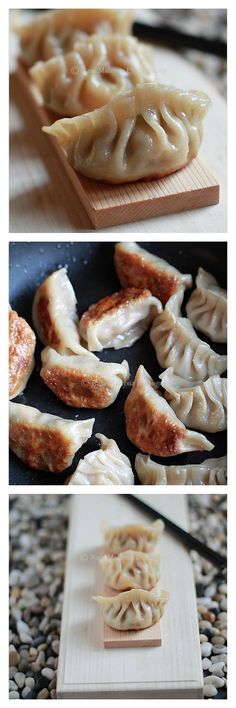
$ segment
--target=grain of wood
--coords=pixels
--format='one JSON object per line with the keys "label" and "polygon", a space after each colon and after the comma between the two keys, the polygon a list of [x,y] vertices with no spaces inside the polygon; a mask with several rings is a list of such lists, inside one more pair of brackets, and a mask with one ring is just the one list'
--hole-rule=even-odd
{"label": "grain of wood", "polygon": [[[70,530],[68,544],[57,688],[57,698],[202,698],[203,680],[202,676],[195,592],[191,561],[188,552],[177,539],[165,531],[160,543],[161,569],[160,589],[168,590],[170,596],[161,624],[162,646],[156,647],[149,646],[106,649],[101,644],[102,619],[99,607],[90,598],[103,592],[102,574],[98,572],[98,560],[101,554],[102,536],[100,529],[104,519],[111,525],[138,522],[149,524],[150,520],[144,511],[134,508],[122,494],[91,494],[73,496],[71,503]],[[186,495],[158,494],[140,494],[142,499],[187,529]]]}
{"label": "grain of wood", "polygon": [[[100,182],[95,182],[76,173],[69,163],[56,138],[50,136],[50,140],[63,170],[68,176],[91,221],[95,228],[103,228],[129,222],[172,213],[213,205],[219,203],[219,186],[217,181],[198,159],[191,162],[188,166],[177,172],[161,179],[121,185],[107,185]],[[26,103],[29,103],[38,121],[38,131],[42,125],[50,125],[55,117],[43,104],[41,95],[29,76],[27,71],[21,62],[19,61],[15,79],[21,87]]]}

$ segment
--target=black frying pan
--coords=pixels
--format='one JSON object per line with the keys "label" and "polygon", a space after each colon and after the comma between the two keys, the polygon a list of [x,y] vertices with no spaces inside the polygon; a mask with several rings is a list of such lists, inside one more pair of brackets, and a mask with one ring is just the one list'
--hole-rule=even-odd
{"label": "black frying pan", "polygon": [[[10,243],[10,302],[12,307],[32,325],[31,312],[33,297],[37,287],[45,277],[60,266],[68,265],[68,275],[74,287],[78,300],[78,314],[82,314],[90,304],[120,288],[113,261],[114,243],[63,242],[53,243]],[[10,451],[10,484],[63,484],[67,477],[74,471],[79,460],[89,452],[99,447],[98,440],[93,436],[97,432],[102,432],[109,438],[114,438],[122,451],[129,457],[133,466],[135,456],[138,451],[126,436],[123,410],[126,397],[130,390],[130,381],[123,387],[113,405],[103,410],[76,409],[67,406],[48,389],[39,376],[41,344],[38,339],[36,351],[36,366],[23,394],[14,400],[66,418],[96,418],[92,437],[78,452],[74,459],[72,466],[63,473],[55,474],[33,471],[28,468]],[[152,243],[140,243],[140,245],[164,258],[183,272],[195,275],[199,265],[214,274],[222,287],[226,287],[227,267],[227,243]],[[147,332],[143,337],[130,348],[118,350],[106,349],[98,356],[104,361],[121,361],[127,358],[130,368],[132,382],[138,366],[142,362],[156,382],[161,371]],[[181,464],[192,462],[197,463],[208,457],[218,457],[226,454],[226,432],[206,436],[216,445],[211,453],[195,452],[169,458],[155,458],[160,462],[169,464],[176,463]],[[225,353],[225,346],[209,342],[218,353]],[[207,339],[200,333],[201,339]],[[189,297],[189,290],[185,299]]]}

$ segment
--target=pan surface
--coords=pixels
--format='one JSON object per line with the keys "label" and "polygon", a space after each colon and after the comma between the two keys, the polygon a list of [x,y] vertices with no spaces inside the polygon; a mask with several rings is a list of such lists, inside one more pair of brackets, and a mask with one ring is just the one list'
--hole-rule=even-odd
{"label": "pan surface", "polygon": [[[79,317],[95,301],[121,288],[113,263],[114,243],[90,242],[17,242],[10,244],[9,262],[10,268],[10,287],[9,300],[12,307],[32,325],[32,303],[36,288],[52,272],[62,266],[67,266],[68,275],[73,285],[78,302],[78,311]],[[24,392],[14,400],[64,418],[83,419],[95,417],[93,435],[75,456],[72,466],[62,473],[54,474],[30,470],[10,450],[10,484],[63,484],[75,469],[80,459],[93,450],[99,448],[98,440],[94,437],[96,432],[101,432],[109,438],[115,439],[121,451],[128,456],[134,469],[134,460],[138,450],[128,439],[125,432],[124,405],[138,366],[142,363],[156,382],[162,370],[157,362],[154,349],[147,333],[131,347],[118,350],[108,349],[96,354],[104,362],[119,362],[126,358],[130,368],[130,379],[122,389],[113,405],[103,410],[79,409],[68,407],[49,390],[39,376],[41,343],[37,338],[36,357],[36,365]],[[184,273],[191,273],[194,278],[200,265],[215,276],[222,287],[226,287],[227,269],[227,244],[223,242],[167,242],[143,242],[139,244],[151,252],[165,259]],[[205,435],[216,446],[212,452],[192,452],[169,458],[152,458],[165,464],[174,464],[197,463],[209,457],[218,457],[226,454],[226,432]],[[226,352],[226,346],[212,343],[200,332],[199,337],[208,342],[214,350],[221,354]],[[190,290],[186,292],[185,302],[189,298]],[[138,483],[137,474],[134,481]]]}

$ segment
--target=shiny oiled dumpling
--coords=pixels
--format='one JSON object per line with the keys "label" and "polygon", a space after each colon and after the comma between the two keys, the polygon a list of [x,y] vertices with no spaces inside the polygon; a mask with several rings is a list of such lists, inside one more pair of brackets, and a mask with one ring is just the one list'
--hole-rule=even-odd
{"label": "shiny oiled dumpling", "polygon": [[114,261],[118,277],[123,287],[145,287],[165,305],[168,300],[183,284],[186,289],[192,287],[192,276],[189,274],[183,274],[165,260],[141,247],[136,242],[120,242],[115,245]]}
{"label": "shiny oiled dumpling", "polygon": [[29,66],[40,60],[45,60],[71,50],[77,42],[89,35],[96,33],[106,34],[112,32],[129,33],[132,24],[133,14],[132,10],[104,9],[59,9],[45,12],[36,18],[33,22],[15,27],[15,30],[19,37],[23,61]]}
{"label": "shiny oiled dumpling", "polygon": [[215,277],[200,267],[196,279],[196,288],[193,292],[186,306],[186,312],[194,327],[208,336],[212,341],[219,342],[227,342],[227,292],[219,286]]}
{"label": "shiny oiled dumpling", "polygon": [[33,321],[38,335],[43,344],[51,346],[60,353],[82,353],[83,350],[80,344],[78,327],[79,323],[78,317],[76,311],[76,297],[71,283],[67,275],[66,268],[61,268],[53,273],[43,281],[37,289],[34,298],[32,312]]}
{"label": "shiny oiled dumpling", "polygon": [[81,408],[104,408],[112,404],[116,398],[124,382],[128,380],[130,375],[128,363],[125,359],[120,363],[101,362],[96,356],[85,351],[85,356],[81,355],[61,355],[50,347],[46,347],[41,353],[42,365],[40,375],[45,383],[54,393],[58,397],[70,406]]}
{"label": "shiny oiled dumpling", "polygon": [[157,313],[162,311],[162,306],[159,300],[152,295],[148,289],[127,288],[107,296],[96,303],[91,305],[88,309],[82,316],[80,320],[79,331],[82,339],[87,345],[89,350],[96,351],[101,351],[105,348],[113,348],[117,349],[125,347],[129,347],[143,335]]}
{"label": "shiny oiled dumpling", "polygon": [[35,362],[34,358],[34,354],[36,342],[36,338],[34,332],[24,318],[18,316],[17,312],[10,309],[9,314],[9,398],[10,400],[22,393],[25,388],[33,370]]}
{"label": "shiny oiled dumpling", "polygon": [[143,452],[163,457],[173,456],[182,453],[197,450],[212,450],[215,446],[209,442],[205,436],[197,432],[188,430],[178,418],[168,403],[158,392],[154,382],[142,365],[138,368],[131,391],[126,400],[124,409],[126,422],[126,433],[131,442],[135,445]]}
{"label": "shiny oiled dumpling", "polygon": [[161,519],[158,519],[147,527],[140,524],[129,524],[118,527],[110,526],[103,522],[102,529],[108,552],[119,554],[124,551],[129,549],[147,553],[153,550],[156,545],[159,541],[165,525]]}
{"label": "shiny oiled dumpling", "polygon": [[163,369],[173,367],[175,373],[190,381],[204,381],[213,375],[223,373],[227,367],[227,356],[218,354],[205,342],[198,337],[189,319],[181,316],[180,309],[184,293],[181,287],[168,301],[163,312],[157,315],[153,321],[150,332],[150,338],[155,350],[158,362]]}
{"label": "shiny oiled dumpling", "polygon": [[47,413],[43,413],[36,408],[21,404],[15,403],[10,403],[9,414],[9,426],[10,448],[29,468],[45,471],[54,472],[61,472],[71,465],[74,455],[79,449],[91,436],[94,422],[94,418],[78,421],[64,419]]}
{"label": "shiny oiled dumpling", "polygon": [[166,466],[153,461],[150,457],[139,453],[135,459],[135,468],[141,484],[146,485],[213,485],[211,484],[224,485],[227,483],[227,457],[215,458],[210,458],[198,464],[176,465]]}
{"label": "shiny oiled dumpling", "polygon": [[95,35],[76,43],[73,51],[53,57],[46,62],[37,62],[30,70],[31,77],[37,85],[43,98],[44,104],[58,115],[63,116],[76,116],[96,109],[104,105],[116,95],[133,87],[143,80],[148,81],[155,80],[155,73],[152,68],[145,47],[133,37],[123,35],[113,34],[108,36]]}
{"label": "shiny oiled dumpling", "polygon": [[123,485],[134,485],[134,476],[132,470],[131,464],[127,456],[122,453],[114,440],[106,438],[104,435],[97,433],[95,437],[102,443],[100,449],[87,454],[84,458],[80,460],[76,469],[69,481],[69,485]]}
{"label": "shiny oiled dumpling", "polygon": [[227,429],[227,379],[216,375],[210,377],[204,382],[190,382],[174,374],[173,368],[170,368],[163,372],[160,376],[162,386],[165,390],[165,397],[171,406],[178,418],[188,427],[211,433],[218,432]]}
{"label": "shiny oiled dumpling", "polygon": [[182,90],[153,83],[141,83],[133,89],[115,97],[105,106],[85,115],[72,118],[63,118],[42,130],[56,137],[75,170],[87,177],[109,183],[116,184],[134,181],[145,178],[160,178],[170,174],[187,165],[197,154],[200,147],[202,135],[202,122],[210,103],[207,96],[198,92]]}
{"label": "shiny oiled dumpling", "polygon": [[168,602],[169,596],[166,591],[161,591],[159,597],[149,591],[141,589],[133,589],[111,597],[106,597],[98,596],[93,598],[100,606],[106,624],[115,629],[120,630],[140,630],[151,626],[159,622],[164,612],[165,606]]}
{"label": "shiny oiled dumpling", "polygon": [[108,556],[104,556],[100,561],[100,565],[102,569],[105,584],[115,590],[120,591],[137,588],[141,588],[145,590],[152,590],[155,586],[160,576],[159,568],[160,562],[160,555],[150,555],[139,551],[131,550],[127,550],[114,557]]}

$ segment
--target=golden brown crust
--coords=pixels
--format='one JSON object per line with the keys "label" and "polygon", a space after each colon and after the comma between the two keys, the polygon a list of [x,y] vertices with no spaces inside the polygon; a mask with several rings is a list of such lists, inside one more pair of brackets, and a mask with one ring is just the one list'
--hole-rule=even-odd
{"label": "golden brown crust", "polygon": [[167,457],[175,455],[179,453],[179,445],[181,441],[185,436],[185,430],[182,431],[180,427],[174,423],[164,414],[151,405],[141,393],[137,396],[134,383],[133,388],[126,400],[124,409],[126,421],[126,432],[128,437],[142,452],[159,456]]}
{"label": "golden brown crust", "polygon": [[121,308],[133,301],[140,301],[144,300],[151,294],[149,290],[143,288],[130,287],[114,293],[103,298],[96,303],[91,305],[81,318],[82,325],[86,328],[89,323],[99,321],[102,316],[108,314],[114,314]]}
{"label": "golden brown crust", "polygon": [[69,406],[81,408],[104,408],[109,402],[111,393],[109,387],[103,379],[94,373],[90,376],[89,374],[83,374],[83,372],[59,367],[55,366],[48,368],[44,366],[40,374],[46,385],[62,400]]}
{"label": "golden brown crust", "polygon": [[137,253],[127,253],[117,246],[115,253],[115,263],[119,279],[123,287],[128,288],[132,286],[139,288],[148,288],[152,294],[160,299],[163,305],[167,302],[171,295],[175,293],[180,283],[180,279],[178,276],[158,270],[158,266],[148,262]]}
{"label": "golden brown crust", "polygon": [[[60,472],[67,468],[71,461],[71,455],[75,452],[71,448],[70,442],[66,439],[60,431],[49,431],[30,424],[17,422],[10,424],[10,447],[29,468],[43,471]],[[53,471],[51,467],[53,462]]]}
{"label": "golden brown crust", "polygon": [[54,323],[50,315],[49,307],[50,301],[47,292],[47,284],[42,283],[39,289],[37,303],[35,307],[35,316],[37,319],[40,330],[41,337],[43,342],[47,344],[53,348],[57,348],[60,344],[61,341],[56,331]]}
{"label": "golden brown crust", "polygon": [[28,373],[30,375],[32,368],[36,339],[35,334],[24,318],[18,316],[16,312],[11,310],[9,313],[9,397],[13,398],[20,389]]}

